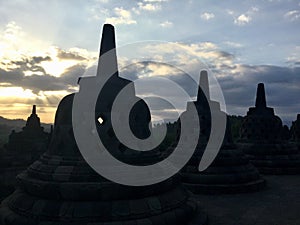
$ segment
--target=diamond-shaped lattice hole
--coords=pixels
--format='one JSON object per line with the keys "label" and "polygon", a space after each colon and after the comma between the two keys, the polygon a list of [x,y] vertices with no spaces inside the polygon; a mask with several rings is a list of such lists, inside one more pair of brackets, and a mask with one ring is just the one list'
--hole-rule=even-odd
{"label": "diamond-shaped lattice hole", "polygon": [[102,125],[104,123],[104,119],[100,116],[98,119],[99,124]]}

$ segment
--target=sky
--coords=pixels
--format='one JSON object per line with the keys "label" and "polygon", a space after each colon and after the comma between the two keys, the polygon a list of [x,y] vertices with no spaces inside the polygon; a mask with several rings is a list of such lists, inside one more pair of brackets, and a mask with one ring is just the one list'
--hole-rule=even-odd
{"label": "sky", "polygon": [[[137,48],[139,43],[151,40],[162,42],[148,52],[160,63],[137,63],[134,70],[128,68],[119,74],[133,80],[140,76],[146,79],[157,76],[161,76],[177,81],[195,96],[196,88],[184,73],[160,62],[172,62],[184,69],[193,67],[193,57],[197,57],[201,62],[207,66],[219,84],[224,96],[227,114],[245,115],[249,107],[253,106],[257,83],[265,82],[268,106],[275,108],[275,112],[288,124],[295,119],[300,110],[300,1],[292,0],[243,0],[239,1],[191,0],[125,0],[121,1],[111,0],[76,0],[70,1],[54,0],[50,1],[18,0],[0,1],[0,115],[9,118],[27,118],[30,113],[32,104],[36,104],[38,114],[43,122],[52,123],[57,106],[62,97],[78,90],[77,79],[93,72],[98,55],[101,30],[104,23],[110,23],[115,26],[117,47],[128,46],[132,49]],[[168,117],[172,111],[158,107],[154,117],[161,115]],[[126,55],[119,55],[122,51],[117,49],[120,67],[126,67]],[[169,42],[176,43],[181,49],[179,53],[167,46]],[[144,44],[142,49],[146,51],[148,45]],[[200,68],[193,68],[199,73]]]}

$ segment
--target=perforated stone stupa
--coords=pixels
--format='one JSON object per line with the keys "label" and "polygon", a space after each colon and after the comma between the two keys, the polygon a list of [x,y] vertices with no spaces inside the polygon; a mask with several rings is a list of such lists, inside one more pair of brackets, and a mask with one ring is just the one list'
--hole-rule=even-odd
{"label": "perforated stone stupa", "polygon": [[[81,155],[74,138],[72,123],[72,108],[74,93],[63,98],[59,105],[56,113],[54,129],[51,142],[47,151],[42,157],[28,168],[26,172],[20,174],[17,178],[20,184],[19,189],[3,201],[0,211],[0,220],[3,225],[44,225],[48,224],[55,225],[145,225],[164,225],[205,224],[206,218],[199,210],[198,204],[190,198],[189,194],[181,187],[176,176],[157,184],[149,186],[134,187],[117,184],[107,180],[99,175],[86,163]],[[120,78],[117,72],[107,84],[99,96],[95,112],[95,121],[102,115],[105,125],[97,123],[98,132],[104,132],[103,141],[107,138],[106,145],[110,148],[114,147],[113,154],[121,159],[129,160],[135,157],[127,157],[127,154],[122,158],[122,154],[128,150],[121,149],[118,142],[115,143],[114,133],[110,130],[109,113],[113,97],[130,81]],[[134,133],[140,137],[146,137],[150,130],[144,132],[144,127],[148,127],[150,117],[149,110],[142,99],[133,110],[131,123]],[[100,54],[115,48],[114,29],[112,25],[104,25],[101,46]],[[100,66],[106,66],[99,63],[97,72],[101,71]],[[147,125],[142,125],[143,121],[147,122]],[[98,72],[97,76],[102,76]],[[107,97],[104,101],[103,96]]]}
{"label": "perforated stone stupa", "polygon": [[240,143],[239,145],[248,156],[253,164],[258,168],[261,173],[270,174],[296,174],[300,172],[300,158],[299,151],[291,144],[289,144],[285,137],[282,135],[283,131],[282,121],[279,117],[275,115],[273,108],[267,107],[264,85],[263,83],[259,83],[257,87],[257,91],[255,107],[250,107],[245,117],[241,127],[240,139]]}
{"label": "perforated stone stupa", "polygon": [[[221,135],[217,133],[211,134],[212,127],[212,121],[211,121],[213,114],[220,113],[226,116],[224,112],[221,111],[219,103],[210,99],[207,71],[202,71],[200,77],[200,87],[198,93],[197,100],[188,104],[195,104],[200,121],[200,129],[201,131],[197,148],[192,158],[182,171],[183,181],[186,186],[194,193],[232,193],[256,191],[263,187],[265,182],[264,181],[257,170],[249,161],[242,151],[239,150],[233,142],[231,134],[231,127],[227,118],[226,130],[222,146],[218,154],[212,164],[207,169],[202,172],[198,170],[199,163],[207,146],[210,135]],[[187,111],[183,113],[189,113],[187,106]],[[212,149],[208,149],[209,152]]]}

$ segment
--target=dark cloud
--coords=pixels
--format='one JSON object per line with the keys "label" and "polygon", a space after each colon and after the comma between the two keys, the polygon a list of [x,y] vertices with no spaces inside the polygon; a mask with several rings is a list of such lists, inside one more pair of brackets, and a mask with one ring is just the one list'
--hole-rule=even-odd
{"label": "dark cloud", "polygon": [[34,56],[33,58],[32,56],[32,60],[36,63],[39,63],[43,61],[51,61],[52,60],[50,56],[43,57],[41,56]]}
{"label": "dark cloud", "polygon": [[[8,70],[0,69],[0,83],[5,83],[2,85],[9,86],[17,86],[32,90],[34,93],[38,93],[40,91],[57,91],[61,90],[70,91],[74,90],[74,86],[76,86],[78,78],[83,75],[85,70],[85,66],[79,64],[69,68],[59,77],[57,77],[47,74],[44,69],[35,62],[38,62],[50,59],[46,57],[44,58],[35,57],[35,59],[24,59],[23,61],[19,61],[11,62],[10,64],[18,67],[13,69]],[[28,76],[24,76],[26,71],[31,71],[32,75]]]}
{"label": "dark cloud", "polygon": [[[220,64],[213,67],[213,71],[216,76],[218,76],[218,80],[223,92],[228,113],[232,114],[245,115],[248,110],[248,108],[254,106],[257,84],[262,82],[265,83],[267,102],[270,107],[274,107],[275,111],[282,119],[285,123],[294,120],[296,114],[300,112],[300,100],[299,96],[300,92],[300,67],[277,66],[271,65],[253,65],[227,64],[221,61],[216,61]],[[192,97],[196,96],[198,88],[198,83],[188,75],[183,72],[175,75],[163,76],[175,82],[187,92]],[[151,63],[145,63],[142,67],[140,62],[136,67],[131,66],[126,72],[125,74],[127,78],[137,78],[143,69],[145,72],[145,66],[149,66]],[[219,55],[227,59],[233,59],[235,55],[225,52],[221,52]],[[158,115],[166,115],[166,112],[157,108],[156,113]],[[168,96],[169,91],[166,86],[164,93],[165,96]],[[156,88],[155,83],[149,82],[152,88]],[[211,92],[214,92],[212,85],[211,83],[210,86]],[[178,101],[182,101],[182,99],[178,99]]]}
{"label": "dark cloud", "polygon": [[86,60],[86,58],[82,56],[81,56],[77,53],[65,51],[61,49],[58,49],[57,47],[57,57],[61,59],[68,60],[74,60],[81,61]]}
{"label": "dark cloud", "polygon": [[174,108],[174,106],[172,104],[165,100],[161,98],[157,97],[149,97],[148,99],[148,97],[144,99],[148,105],[151,110],[164,110],[162,111],[169,110],[173,110]]}
{"label": "dark cloud", "polygon": [[294,63],[294,65],[299,66],[300,66],[300,61],[298,61]]}
{"label": "dark cloud", "polygon": [[[133,81],[137,79],[141,76],[143,76],[147,77],[147,76],[155,74],[155,77],[160,77],[169,79],[179,85],[187,93],[192,97],[196,96],[198,84],[190,76],[183,71],[166,64],[153,62],[149,61],[144,61],[146,62],[141,62],[132,64],[129,66],[125,67],[120,71],[120,75],[125,78]],[[158,68],[164,66],[170,69],[170,74],[168,75],[162,74],[164,75],[158,74],[160,73],[156,71],[153,68]],[[152,82],[150,79],[149,81],[149,85],[153,85],[151,86],[156,87],[155,82],[159,82],[160,81],[156,81]],[[168,91],[167,87],[166,89],[166,93]],[[153,66],[151,69],[150,66]],[[154,80],[155,78],[151,79]]]}
{"label": "dark cloud", "polygon": [[233,60],[235,57],[236,56],[228,52],[224,51],[217,51],[218,56],[224,58],[231,60]]}
{"label": "dark cloud", "polygon": [[224,77],[218,79],[223,90],[223,91],[227,105],[227,110],[232,114],[240,114],[245,115],[249,107],[254,105],[257,84],[263,82],[265,84],[267,103],[270,107],[274,107],[276,112],[280,112],[279,116],[282,116],[283,121],[289,121],[293,119],[296,114],[300,112],[300,97],[299,99],[300,91],[300,67],[283,67],[268,65],[260,65],[256,66],[244,65],[240,65],[236,71],[228,76]]}
{"label": "dark cloud", "polygon": [[[44,57],[39,56],[36,56],[28,58],[24,58],[21,60],[15,61],[11,61],[9,62],[4,65],[10,68],[14,68],[12,71],[20,73],[22,73],[26,71],[30,71],[34,73],[36,73],[40,75],[46,74],[45,70],[44,69],[40,64],[40,62],[45,61],[49,61],[52,59],[48,56]],[[18,71],[15,71],[16,70]]]}
{"label": "dark cloud", "polygon": [[[61,82],[67,85],[74,86],[76,86],[78,81],[78,78],[83,76],[86,70],[86,67],[83,65],[78,64],[69,68],[61,75],[59,79],[60,81]],[[92,75],[95,76],[95,74]]]}

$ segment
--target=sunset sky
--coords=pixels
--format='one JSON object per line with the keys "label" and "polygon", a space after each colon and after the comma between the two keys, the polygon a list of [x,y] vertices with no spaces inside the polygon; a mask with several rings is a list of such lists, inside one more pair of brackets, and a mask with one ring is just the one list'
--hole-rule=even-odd
{"label": "sunset sky", "polygon": [[[209,66],[217,78],[223,91],[228,113],[233,114],[245,115],[249,107],[254,105],[254,97],[257,83],[265,82],[268,105],[275,108],[275,112],[287,123],[296,119],[296,115],[300,110],[300,1],[284,0],[249,0],[235,1],[189,0],[185,1],[177,0],[126,0],[122,1],[104,0],[74,0],[70,1],[54,0],[50,1],[40,0],[0,0],[0,116],[8,118],[22,118],[26,119],[31,110],[31,105],[36,103],[38,114],[43,122],[52,123],[57,105],[62,97],[77,90],[77,79],[95,66],[99,47],[100,35],[103,23],[111,23],[116,27],[117,47],[147,40],[173,41],[190,50]],[[176,73],[165,74],[168,68],[148,65],[154,75],[176,76]],[[190,62],[186,57],[177,57],[182,64]],[[161,51],[167,51],[162,46]]]}

